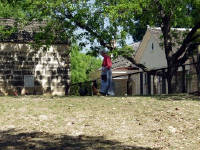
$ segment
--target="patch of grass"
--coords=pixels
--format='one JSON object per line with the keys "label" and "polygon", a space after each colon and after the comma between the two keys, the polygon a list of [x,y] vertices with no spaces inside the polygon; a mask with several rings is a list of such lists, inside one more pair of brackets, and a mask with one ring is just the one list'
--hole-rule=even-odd
{"label": "patch of grass", "polygon": [[[146,97],[65,97],[35,96],[13,97],[0,97],[0,144],[0,148],[5,150],[14,149],[55,150],[65,149],[70,150],[75,149],[90,150],[125,150],[163,150],[182,149],[186,150],[191,149],[198,149],[200,146],[200,106],[199,101],[186,95],[178,95],[172,96],[164,95],[166,96]],[[181,100],[177,100],[177,97],[181,97]]]}

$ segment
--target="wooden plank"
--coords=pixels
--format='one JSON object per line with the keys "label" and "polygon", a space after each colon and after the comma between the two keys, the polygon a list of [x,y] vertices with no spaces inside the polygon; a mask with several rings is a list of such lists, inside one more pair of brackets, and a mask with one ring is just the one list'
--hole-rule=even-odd
{"label": "wooden plank", "polygon": [[143,95],[143,72],[140,72],[140,95]]}

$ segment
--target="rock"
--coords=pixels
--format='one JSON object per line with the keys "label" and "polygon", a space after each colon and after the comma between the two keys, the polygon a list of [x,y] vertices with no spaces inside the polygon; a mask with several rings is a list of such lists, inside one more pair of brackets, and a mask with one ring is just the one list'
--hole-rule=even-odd
{"label": "rock", "polygon": [[14,125],[8,125],[7,128],[12,129],[16,128],[15,127]]}
{"label": "rock", "polygon": [[179,110],[179,108],[175,108],[175,110]]}
{"label": "rock", "polygon": [[39,118],[42,122],[43,121],[48,120],[48,117],[45,115],[40,115]]}
{"label": "rock", "polygon": [[8,125],[7,128],[10,129],[14,129],[16,127],[13,125]]}
{"label": "rock", "polygon": [[24,87],[21,91],[21,95],[26,95],[26,91]]}
{"label": "rock", "polygon": [[67,125],[70,126],[76,123],[72,122],[68,122]]}
{"label": "rock", "polygon": [[176,133],[177,129],[172,126],[169,126],[168,128],[171,133]]}

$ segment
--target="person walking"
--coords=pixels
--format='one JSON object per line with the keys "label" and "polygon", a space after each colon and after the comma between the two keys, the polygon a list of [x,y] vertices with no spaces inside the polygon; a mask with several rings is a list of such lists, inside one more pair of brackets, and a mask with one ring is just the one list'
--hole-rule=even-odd
{"label": "person walking", "polygon": [[112,82],[112,72],[111,68],[112,66],[112,62],[110,56],[109,57],[105,51],[101,51],[100,53],[103,58],[102,67],[101,77],[101,81],[100,94],[105,95],[112,95],[113,97],[114,93]]}

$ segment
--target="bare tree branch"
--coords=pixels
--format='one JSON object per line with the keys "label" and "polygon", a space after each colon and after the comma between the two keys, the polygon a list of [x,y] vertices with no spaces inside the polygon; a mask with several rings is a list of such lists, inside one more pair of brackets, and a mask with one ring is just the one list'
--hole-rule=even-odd
{"label": "bare tree branch", "polygon": [[198,29],[200,29],[200,22],[196,24],[188,34],[184,40],[183,39],[183,44],[182,45],[176,53],[172,56],[173,58],[173,60],[177,60],[185,51],[188,46],[194,39],[193,38],[194,33],[195,34]]}

